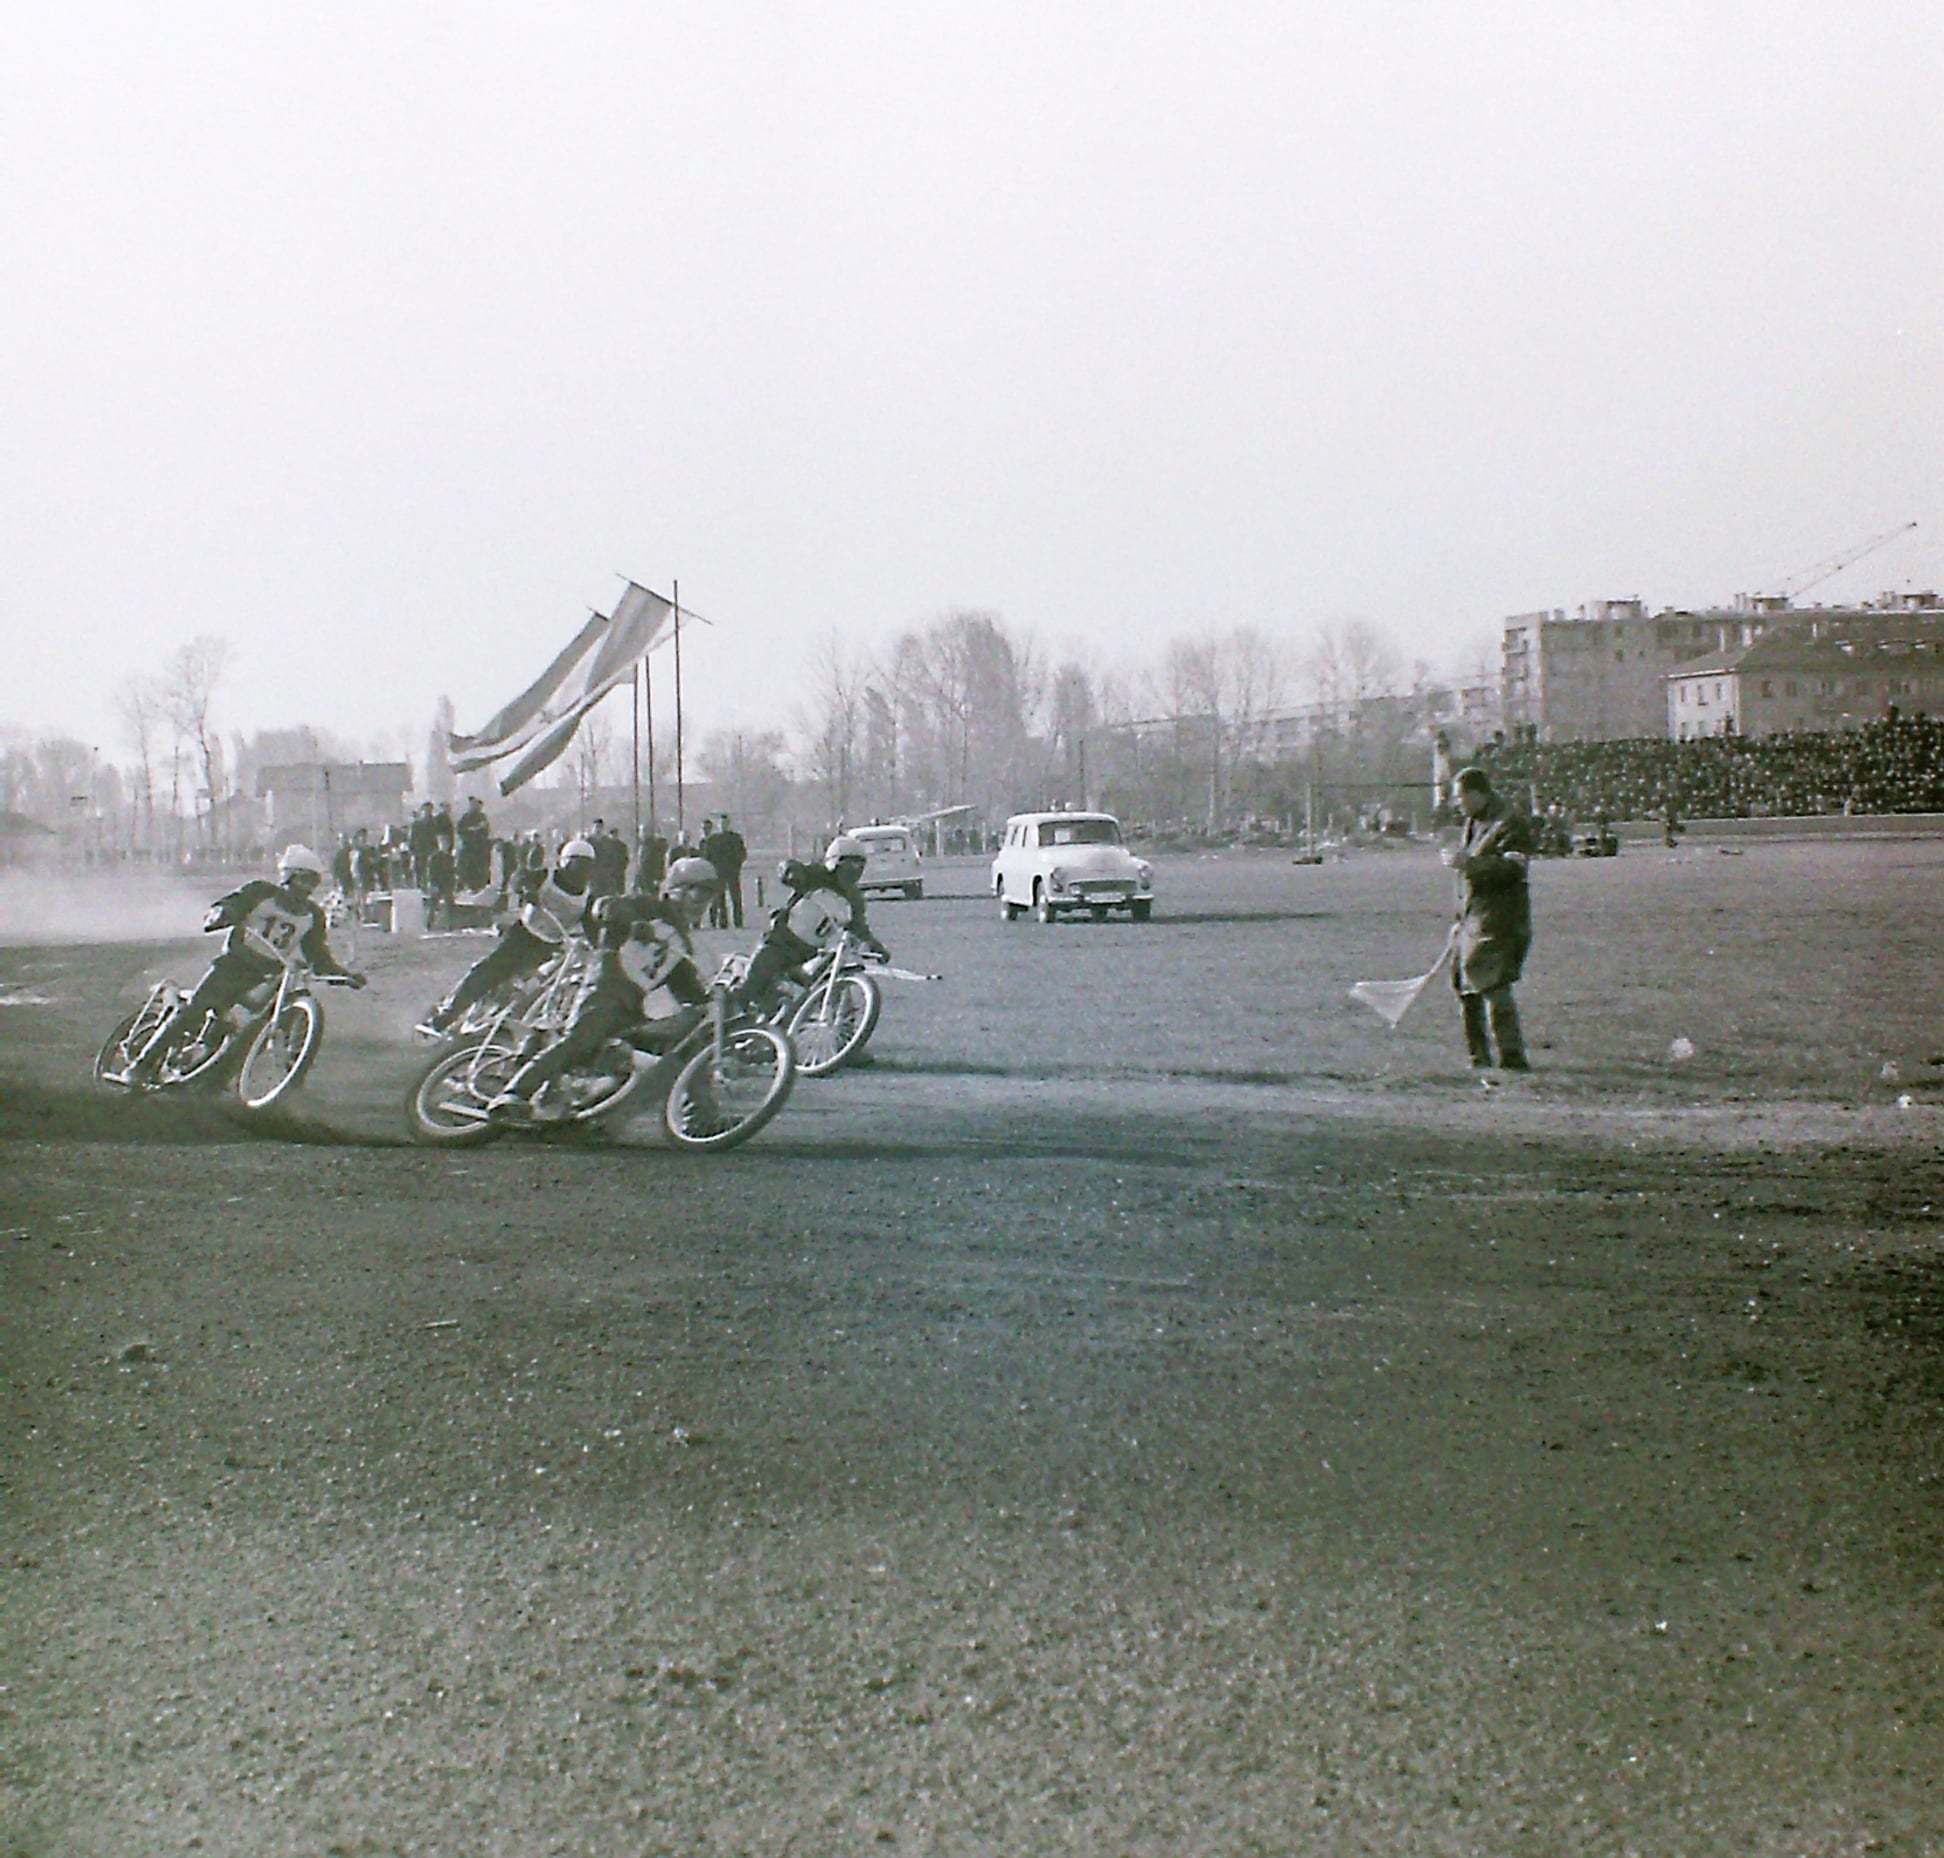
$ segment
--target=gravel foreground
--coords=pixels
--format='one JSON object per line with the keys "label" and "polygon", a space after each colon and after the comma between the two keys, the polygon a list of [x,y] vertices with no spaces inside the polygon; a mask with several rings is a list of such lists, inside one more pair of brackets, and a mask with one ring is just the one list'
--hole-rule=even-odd
{"label": "gravel foreground", "polygon": [[[1661,1080],[1652,1002],[1608,1001],[1598,1043],[1498,1092],[1480,1092],[1437,1020],[1397,1042],[1334,1006],[1297,1042],[1249,948],[1305,934],[1342,975],[1382,971],[1399,878],[1262,870],[1180,874],[1184,924],[1009,932],[970,898],[879,913],[901,959],[946,970],[947,985],[892,997],[871,1068],[803,1085],[772,1129],[731,1157],[674,1155],[640,1122],[600,1142],[508,1142],[456,1155],[402,1147],[396,1100],[417,1059],[399,1026],[472,947],[370,952],[374,988],[340,1004],[300,1115],[266,1137],[201,1104],[127,1107],[83,1090],[87,1054],[157,949],[0,950],[0,981],[43,1002],[0,1014],[0,1267],[6,1274],[0,1853],[995,1853],[1828,1854],[1944,1851],[1944,1794],[1939,1087],[1829,1088],[1832,1046],[1777,1064],[1751,1006],[1696,1040],[1718,1068]],[[1883,984],[1867,916],[1763,982],[1858,1037],[1840,989]],[[1540,916],[1563,943],[1669,878],[1647,865],[1557,880]],[[1669,958],[1700,961],[1739,865],[1665,915]],[[1006,1001],[1087,995],[1092,1017],[1027,1041]],[[1562,1030],[1589,1015],[1561,958],[1528,1013]],[[1212,970],[1258,1009],[1231,1024],[1195,982]],[[1930,983],[1891,1062],[1911,1077]],[[193,974],[201,947],[168,946],[160,965]],[[1935,901],[1936,864],[1916,859],[1908,885]]]}

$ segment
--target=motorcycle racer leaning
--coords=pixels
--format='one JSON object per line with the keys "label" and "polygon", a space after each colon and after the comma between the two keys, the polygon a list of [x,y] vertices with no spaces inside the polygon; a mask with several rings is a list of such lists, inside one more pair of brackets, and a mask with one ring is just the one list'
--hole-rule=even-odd
{"label": "motorcycle racer leaning", "polygon": [[124,1072],[110,1074],[108,1081],[140,1087],[154,1078],[178,1029],[199,1026],[205,1013],[225,1014],[255,988],[278,977],[281,963],[252,947],[251,937],[259,937],[285,957],[293,947],[315,974],[339,976],[355,989],[366,985],[366,976],[341,966],[329,946],[325,913],[313,896],[327,874],[322,860],[309,847],[293,842],[280,856],[275,881],[253,880],[216,900],[203,921],[203,931],[229,930],[223,948],[190,995],[157,1028]]}
{"label": "motorcycle racer leaning", "polygon": [[588,839],[577,837],[563,845],[554,869],[540,871],[523,882],[523,900],[517,915],[503,930],[494,948],[467,970],[449,994],[415,1028],[427,1037],[441,1037],[479,999],[537,971],[559,951],[568,933],[584,932],[596,862],[595,848]]}
{"label": "motorcycle racer leaning", "polygon": [[867,948],[886,960],[890,952],[869,928],[860,882],[867,861],[863,845],[842,832],[830,841],[822,864],[785,863],[781,874],[791,893],[788,901],[772,915],[771,923],[751,961],[742,992],[742,1005],[760,1018],[766,1018],[776,1007],[779,987],[784,980],[806,981],[801,965],[812,960],[845,928]]}
{"label": "motorcycle racer leaning", "polygon": [[[692,857],[677,860],[668,872],[659,898],[638,891],[602,898],[589,912],[599,954],[597,965],[580,992],[563,1036],[520,1068],[487,1107],[494,1116],[556,1122],[569,1117],[577,1106],[563,1097],[559,1081],[591,1059],[611,1040],[624,1038],[641,1050],[667,1050],[692,1028],[709,995],[694,962],[691,928],[706,910],[718,879],[708,861]],[[681,1006],[677,1013],[657,1018],[648,1015],[648,996],[665,989]]]}

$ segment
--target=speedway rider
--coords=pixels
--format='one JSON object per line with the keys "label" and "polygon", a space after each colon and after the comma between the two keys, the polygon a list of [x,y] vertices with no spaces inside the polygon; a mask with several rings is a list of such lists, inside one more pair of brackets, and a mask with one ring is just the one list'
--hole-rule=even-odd
{"label": "speedway rider", "polygon": [[[204,932],[228,929],[225,945],[191,994],[157,1028],[124,1071],[109,1074],[107,1081],[139,1087],[152,1083],[179,1029],[200,1026],[203,1014],[225,1014],[254,989],[277,978],[292,949],[314,973],[339,977],[356,989],[365,986],[367,977],[342,966],[329,948],[326,917],[314,894],[328,874],[321,858],[307,846],[294,842],[280,855],[275,881],[253,880],[216,900],[203,920]],[[257,940],[275,950],[276,956],[264,954]]]}
{"label": "speedway rider", "polygon": [[555,867],[529,873],[522,882],[523,901],[515,918],[505,926],[496,945],[463,975],[453,989],[415,1029],[424,1036],[441,1038],[477,1000],[537,971],[560,950],[568,934],[585,933],[585,914],[594,897],[593,879],[598,857],[591,841],[577,836],[562,847]]}
{"label": "speedway rider", "polygon": [[[637,891],[601,898],[588,913],[599,953],[596,967],[579,994],[562,1038],[522,1066],[487,1108],[502,1118],[557,1122],[572,1115],[576,1105],[567,1098],[559,1082],[593,1058],[611,1040],[626,1039],[642,1050],[666,1050],[692,1028],[709,995],[694,962],[691,929],[709,907],[718,879],[713,867],[700,857],[686,857],[670,866],[659,897]],[[660,989],[671,994],[682,1010],[656,1019],[648,1013],[648,997]]]}
{"label": "speedway rider", "polygon": [[802,983],[809,979],[802,966],[813,960],[845,929],[882,960],[890,953],[869,927],[860,883],[867,858],[862,843],[841,832],[827,846],[822,864],[785,863],[780,874],[791,895],[775,913],[750,964],[742,991],[742,1005],[760,1018],[767,1018],[776,1008],[779,986],[787,979]]}

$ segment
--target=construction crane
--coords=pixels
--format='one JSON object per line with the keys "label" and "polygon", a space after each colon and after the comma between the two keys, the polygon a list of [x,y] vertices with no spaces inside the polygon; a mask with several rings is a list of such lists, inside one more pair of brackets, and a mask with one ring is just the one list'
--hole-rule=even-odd
{"label": "construction crane", "polygon": [[1792,599],[1827,580],[1845,568],[1919,526],[1914,519],[1883,532],[1845,551],[1810,566],[1783,583],[1776,591],[1783,599]]}

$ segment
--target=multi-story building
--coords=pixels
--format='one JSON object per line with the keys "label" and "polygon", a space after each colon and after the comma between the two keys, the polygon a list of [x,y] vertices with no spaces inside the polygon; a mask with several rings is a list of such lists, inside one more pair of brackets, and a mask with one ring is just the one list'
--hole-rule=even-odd
{"label": "multi-story building", "polygon": [[264,804],[264,827],[273,837],[300,836],[326,857],[337,835],[363,827],[375,836],[387,826],[404,822],[405,796],[412,782],[409,765],[403,762],[365,763],[308,762],[268,766],[258,770],[257,796]]}
{"label": "multi-story building", "polygon": [[1674,740],[1733,733],[1753,738],[1785,731],[1839,731],[1883,718],[1893,708],[1907,715],[1944,710],[1944,632],[1914,633],[1892,621],[1874,629],[1850,624],[1831,631],[1785,632],[1675,668],[1665,679],[1666,733]]}
{"label": "multi-story building", "polygon": [[1502,691],[1505,725],[1514,735],[1529,731],[1544,740],[1607,740],[1659,736],[1669,732],[1668,674],[1698,661],[1724,659],[1766,638],[1864,636],[1894,618],[1912,635],[1944,637],[1944,608],[1935,592],[1885,595],[1873,605],[1853,608],[1794,607],[1782,596],[1740,597],[1732,607],[1697,610],[1667,609],[1650,614],[1638,598],[1592,602],[1570,616],[1558,609],[1508,618],[1502,636]]}

